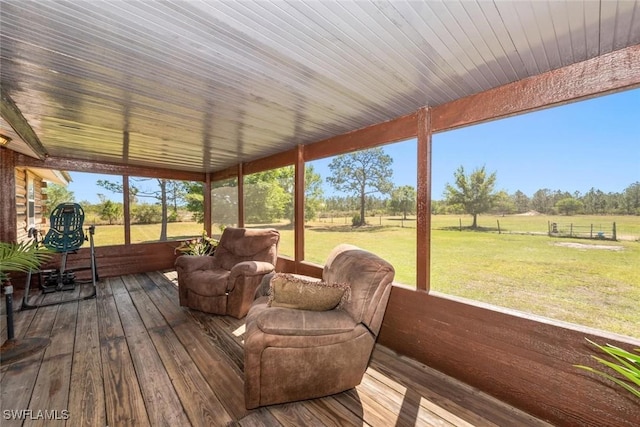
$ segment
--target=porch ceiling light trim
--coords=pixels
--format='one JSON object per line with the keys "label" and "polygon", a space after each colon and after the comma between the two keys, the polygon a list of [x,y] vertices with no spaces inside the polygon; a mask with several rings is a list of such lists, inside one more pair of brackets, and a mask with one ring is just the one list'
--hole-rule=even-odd
{"label": "porch ceiling light trim", "polygon": [[15,131],[19,136],[34,152],[40,160],[46,159],[49,155],[37,135],[11,97],[7,93],[7,92],[3,86],[0,90],[0,114]]}
{"label": "porch ceiling light trim", "polygon": [[8,143],[13,139],[8,136],[1,134],[0,135],[0,146],[4,146],[8,144]]}

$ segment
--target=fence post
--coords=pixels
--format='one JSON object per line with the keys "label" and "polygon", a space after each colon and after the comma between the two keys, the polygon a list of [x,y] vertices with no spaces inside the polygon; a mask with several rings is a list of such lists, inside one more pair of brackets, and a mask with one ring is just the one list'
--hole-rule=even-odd
{"label": "fence post", "polygon": [[571,222],[570,227],[570,237],[574,236],[573,235],[573,225]]}
{"label": "fence post", "polygon": [[501,232],[499,220],[495,220],[497,221],[497,225],[499,234],[501,234]]}
{"label": "fence post", "polygon": [[616,222],[613,222],[613,240],[616,241],[617,241],[617,235]]}
{"label": "fence post", "polygon": [[462,222],[460,217],[459,220],[459,231],[462,231]]}
{"label": "fence post", "polygon": [[590,239],[593,239],[593,224],[590,224],[591,228],[590,229]]}

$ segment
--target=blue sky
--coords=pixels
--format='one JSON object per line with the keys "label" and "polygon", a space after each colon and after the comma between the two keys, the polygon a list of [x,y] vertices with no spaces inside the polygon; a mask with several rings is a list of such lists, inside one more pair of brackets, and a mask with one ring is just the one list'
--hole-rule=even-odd
{"label": "blue sky", "polygon": [[[432,194],[434,199],[441,199],[445,184],[453,181],[453,173],[461,164],[467,173],[484,165],[487,171],[497,173],[496,189],[512,193],[519,190],[530,196],[540,188],[584,193],[593,187],[606,192],[621,192],[629,185],[640,180],[640,88],[610,95],[433,135],[433,149]],[[394,182],[398,185],[416,185],[416,140],[386,145],[383,150],[394,158]],[[72,180],[69,189],[74,192],[76,201],[98,202],[97,194],[101,193],[115,200],[121,198],[95,185],[96,180],[106,176],[71,172]],[[311,162],[324,179],[331,174],[328,166],[331,158]],[[324,184],[325,194],[332,193],[331,186]]]}

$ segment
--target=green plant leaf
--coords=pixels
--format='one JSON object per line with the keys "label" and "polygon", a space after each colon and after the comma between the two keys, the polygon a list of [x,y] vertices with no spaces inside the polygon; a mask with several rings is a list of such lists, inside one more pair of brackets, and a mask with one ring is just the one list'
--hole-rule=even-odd
{"label": "green plant leaf", "polygon": [[[574,366],[597,374],[612,381],[630,392],[640,398],[640,389],[636,389],[633,384],[640,386],[640,356],[610,344],[600,345],[586,338],[588,342],[607,355],[613,358],[613,361],[596,356],[591,356],[594,360],[620,374],[624,378],[618,378],[609,374],[587,366],[581,365],[574,365]],[[631,385],[627,381],[632,383]]]}
{"label": "green plant leaf", "polygon": [[588,366],[580,365],[573,365],[576,367],[594,373],[610,380],[627,390],[640,399],[640,390],[634,388],[623,381],[608,374],[592,368]]}
{"label": "green plant leaf", "polygon": [[26,242],[14,243],[0,242],[0,280],[5,281],[9,272],[16,271],[28,272],[29,270],[36,269],[50,257],[50,251],[44,247],[39,246],[36,242]]}
{"label": "green plant leaf", "polygon": [[638,372],[638,368],[635,369],[631,368],[627,368],[617,365],[614,363],[598,357],[591,356],[600,363],[604,365],[609,367],[622,375],[627,378],[631,381],[640,386],[640,372]]}

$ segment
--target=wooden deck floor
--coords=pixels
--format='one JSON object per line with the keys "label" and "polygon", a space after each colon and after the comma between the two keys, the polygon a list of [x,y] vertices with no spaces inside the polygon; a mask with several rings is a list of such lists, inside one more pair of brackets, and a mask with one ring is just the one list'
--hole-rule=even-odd
{"label": "wooden deck floor", "polygon": [[[15,316],[16,338],[47,337],[52,341],[47,348],[26,358],[0,367],[1,426],[33,425],[102,426],[218,426],[341,425],[401,426],[422,425],[447,426],[538,426],[546,424],[414,361],[399,356],[378,345],[362,384],[355,389],[326,398],[274,406],[248,411],[244,408],[243,385],[243,321],[227,317],[207,315],[179,307],[174,272],[163,273],[156,272],[101,280],[95,299],[17,312]],[[6,339],[5,315],[3,316],[2,341]],[[60,298],[68,295],[54,294],[45,298]]]}

